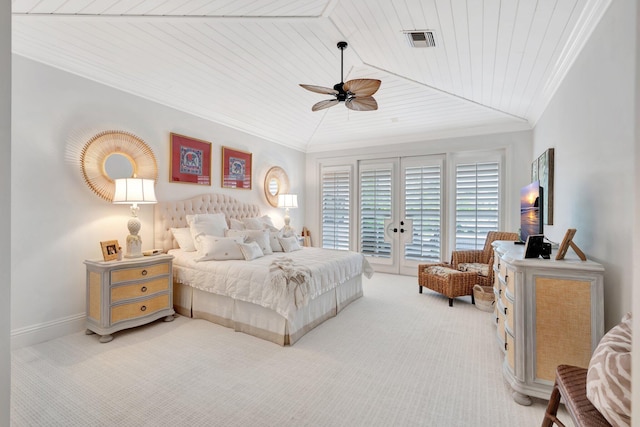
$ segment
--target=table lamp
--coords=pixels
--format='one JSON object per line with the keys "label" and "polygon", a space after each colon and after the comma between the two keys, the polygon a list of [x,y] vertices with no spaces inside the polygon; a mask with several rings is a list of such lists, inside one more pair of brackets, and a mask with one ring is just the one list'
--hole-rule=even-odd
{"label": "table lamp", "polygon": [[286,228],[290,228],[289,226],[290,222],[289,209],[298,207],[297,200],[297,194],[279,194],[278,197],[278,207],[285,208],[285,214],[284,219]]}
{"label": "table lamp", "polygon": [[142,243],[141,239],[138,233],[141,227],[141,224],[138,218],[139,204],[150,204],[157,203],[154,187],[155,183],[154,179],[130,178],[122,178],[120,179],[115,179],[115,192],[112,203],[117,204],[131,204],[131,209],[132,217],[128,222],[129,235],[126,240],[126,249],[125,258],[137,258],[143,256],[141,249]]}

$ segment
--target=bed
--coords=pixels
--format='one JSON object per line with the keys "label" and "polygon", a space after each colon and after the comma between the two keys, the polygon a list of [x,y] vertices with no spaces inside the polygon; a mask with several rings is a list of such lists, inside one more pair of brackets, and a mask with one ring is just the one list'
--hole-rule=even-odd
{"label": "bed", "polygon": [[[370,276],[373,272],[363,255],[354,252],[305,247],[294,252],[277,252],[249,261],[240,260],[196,262],[197,252],[186,252],[179,247],[170,228],[187,228],[186,215],[217,213],[223,213],[228,221],[260,217],[260,208],[256,205],[241,202],[227,195],[215,194],[206,194],[182,201],[162,202],[155,205],[154,216],[155,247],[174,256],[173,268],[174,282],[174,308],[179,314],[190,317],[204,319],[238,331],[282,345],[292,345],[308,332],[330,318],[335,316],[349,304],[362,296],[362,275]],[[282,270],[278,269],[285,262],[304,272],[305,280],[283,282]]]}

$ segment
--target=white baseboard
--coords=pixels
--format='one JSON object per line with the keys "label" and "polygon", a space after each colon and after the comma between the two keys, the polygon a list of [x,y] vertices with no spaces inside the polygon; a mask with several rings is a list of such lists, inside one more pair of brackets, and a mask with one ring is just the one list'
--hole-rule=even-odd
{"label": "white baseboard", "polygon": [[27,346],[33,345],[86,329],[85,328],[85,313],[81,313],[47,322],[16,329],[11,331],[11,350]]}

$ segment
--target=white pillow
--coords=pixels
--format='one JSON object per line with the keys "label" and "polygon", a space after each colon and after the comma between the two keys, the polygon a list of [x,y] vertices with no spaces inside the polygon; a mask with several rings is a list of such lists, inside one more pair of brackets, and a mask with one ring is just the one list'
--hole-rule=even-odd
{"label": "white pillow", "polygon": [[199,237],[202,235],[224,237],[225,235],[225,231],[228,229],[225,217],[223,213],[218,213],[214,214],[205,214],[187,215],[186,218],[194,243],[196,249],[200,252],[200,244]]}
{"label": "white pillow", "polygon": [[196,251],[193,239],[191,235],[190,228],[186,227],[187,228],[171,228],[171,231],[180,248],[187,252],[191,252]]}
{"label": "white pillow", "polygon": [[273,252],[282,252],[284,251],[282,246],[280,242],[279,243],[279,238],[282,237],[280,232],[278,231],[271,231],[270,234],[270,242],[271,248]]}
{"label": "white pillow", "polygon": [[242,238],[238,237],[233,238],[229,237],[205,236],[200,236],[201,248],[197,253],[201,256],[195,260],[197,262],[211,260],[241,260],[245,258],[238,245],[238,244],[242,242]]}
{"label": "white pillow", "polygon": [[245,243],[249,243],[251,241],[257,242],[264,255],[268,255],[273,253],[271,248],[269,232],[268,230],[227,230],[227,236],[232,237],[245,237]]}
{"label": "white pillow", "polygon": [[267,215],[260,217],[244,218],[242,221],[245,229],[253,230],[257,230],[268,229],[271,231],[275,231],[279,230],[273,225],[272,219]]}
{"label": "white pillow", "polygon": [[245,260],[250,261],[257,258],[265,256],[257,242],[253,241],[247,243],[237,243],[237,245],[240,249],[243,255]]}
{"label": "white pillow", "polygon": [[243,218],[242,221],[246,229],[251,230],[261,230],[265,228],[265,225],[261,218]]}
{"label": "white pillow", "polygon": [[298,240],[296,236],[291,236],[293,237],[279,237],[278,239],[283,248],[284,252],[291,252],[295,251],[300,250],[302,249],[298,242]]}
{"label": "white pillow", "polygon": [[243,222],[239,220],[231,218],[230,221],[230,226],[229,228],[233,230],[244,230],[245,228],[245,226]]}

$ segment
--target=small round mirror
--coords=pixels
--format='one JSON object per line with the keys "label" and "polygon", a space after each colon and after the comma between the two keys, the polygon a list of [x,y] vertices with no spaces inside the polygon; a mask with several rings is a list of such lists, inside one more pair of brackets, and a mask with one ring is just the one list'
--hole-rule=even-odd
{"label": "small round mirror", "polygon": [[105,160],[104,167],[106,175],[112,180],[120,178],[131,178],[134,174],[134,167],[132,161],[128,157],[123,154],[119,153],[111,153]]}
{"label": "small round mirror", "polygon": [[285,171],[281,167],[273,166],[266,174],[264,182],[264,194],[269,204],[274,207],[277,207],[278,194],[286,194],[289,190],[289,180]]}
{"label": "small round mirror", "polygon": [[269,181],[268,186],[268,190],[271,195],[274,196],[278,195],[279,191],[279,181],[275,178],[273,178]]}

